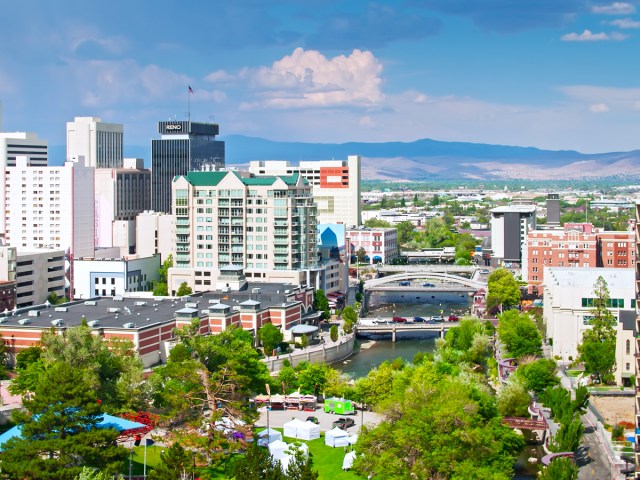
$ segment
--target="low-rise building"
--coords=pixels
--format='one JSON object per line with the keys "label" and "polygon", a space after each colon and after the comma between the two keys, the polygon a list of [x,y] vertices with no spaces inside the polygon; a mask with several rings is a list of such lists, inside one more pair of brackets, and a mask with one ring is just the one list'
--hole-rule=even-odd
{"label": "low-rise building", "polygon": [[358,227],[347,229],[347,242],[349,246],[350,257],[356,255],[360,248],[364,249],[366,255],[365,260],[370,263],[387,263],[398,256],[398,244],[397,229],[393,228],[379,228]]}

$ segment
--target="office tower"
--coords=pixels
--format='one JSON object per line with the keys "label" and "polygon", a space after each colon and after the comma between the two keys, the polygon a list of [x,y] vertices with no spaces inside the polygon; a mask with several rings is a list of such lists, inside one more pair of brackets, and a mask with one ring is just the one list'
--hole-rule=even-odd
{"label": "office tower", "polygon": [[494,259],[502,261],[506,264],[515,264],[520,265],[522,258],[522,247],[529,231],[536,229],[536,206],[523,204],[513,205],[497,207],[491,210],[491,247]]}
{"label": "office tower", "polygon": [[35,133],[25,132],[0,132],[0,167],[6,166],[12,167],[16,165],[16,157],[21,156],[26,158],[27,165],[36,167],[47,166],[48,162],[48,146],[47,141],[38,138]]}
{"label": "office tower", "polygon": [[152,140],[152,152],[151,156],[152,174],[152,209],[157,212],[171,213],[172,200],[171,193],[174,177],[196,171],[211,171],[219,169],[225,166],[225,143],[215,139],[219,132],[219,124],[201,123],[189,121],[163,121],[158,123],[158,131],[161,135],[160,139]]}
{"label": "office tower", "polygon": [[237,268],[244,271],[246,278],[258,282],[289,282],[293,284],[321,285],[321,270],[317,265],[317,231],[316,208],[309,183],[299,175],[275,177],[242,177],[238,172],[191,172],[173,181],[173,214],[176,219],[176,253],[174,257],[174,268],[170,270],[168,289],[174,292],[182,282],[187,282],[195,292],[214,289],[222,269]]}
{"label": "office tower", "polygon": [[306,179],[312,186],[314,199],[318,206],[318,222],[322,224],[329,224],[342,223],[350,227],[361,225],[361,192],[360,188],[361,172],[361,157],[356,155],[350,155],[347,160],[301,161],[298,166],[292,166],[286,161],[251,161],[249,171],[255,175],[291,175],[297,172]]}
{"label": "office tower", "polygon": [[556,228],[560,227],[560,199],[558,194],[548,194],[546,203],[547,213],[547,225],[549,228],[556,227]]}
{"label": "office tower", "polygon": [[84,157],[85,165],[96,168],[122,168],[123,162],[123,128],[122,124],[105,123],[98,117],[75,117],[74,122],[67,122],[67,160],[79,161],[80,157]]}

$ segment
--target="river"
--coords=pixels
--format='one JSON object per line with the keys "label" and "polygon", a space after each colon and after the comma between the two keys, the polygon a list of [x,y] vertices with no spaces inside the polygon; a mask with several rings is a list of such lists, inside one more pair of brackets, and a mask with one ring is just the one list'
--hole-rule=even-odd
{"label": "river", "polygon": [[[397,335],[397,342],[391,342],[390,335],[367,339],[359,339],[359,352],[343,363],[332,366],[351,379],[356,379],[366,376],[368,372],[386,360],[391,361],[398,358],[411,362],[417,352],[433,352],[438,333],[430,333],[404,332]],[[366,317],[385,317],[400,316],[408,318],[416,316],[427,317],[437,315],[447,316],[453,314],[461,317],[469,312],[472,299],[467,295],[463,295],[450,293],[429,295],[411,295],[411,300],[399,293],[389,294],[385,292],[372,297]],[[528,463],[528,457],[535,457],[540,458],[541,447],[534,445],[527,445],[517,460],[515,480],[532,480],[536,478],[537,466]]]}

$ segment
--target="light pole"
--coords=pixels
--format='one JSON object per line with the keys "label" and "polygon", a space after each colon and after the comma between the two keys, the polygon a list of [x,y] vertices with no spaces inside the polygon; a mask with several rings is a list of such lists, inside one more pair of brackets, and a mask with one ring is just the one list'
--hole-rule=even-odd
{"label": "light pole", "polygon": [[132,463],[133,449],[133,445],[131,442],[130,448],[129,467],[129,478],[131,478],[132,474]]}

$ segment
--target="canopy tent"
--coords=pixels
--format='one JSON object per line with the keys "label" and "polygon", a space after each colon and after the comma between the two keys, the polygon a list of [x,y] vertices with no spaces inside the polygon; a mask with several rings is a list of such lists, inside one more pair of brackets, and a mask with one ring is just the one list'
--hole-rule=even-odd
{"label": "canopy tent", "polygon": [[351,451],[346,454],[343,460],[342,470],[348,470],[352,467],[356,457],[356,453],[355,451]]}
{"label": "canopy tent", "polygon": [[282,435],[279,431],[268,428],[257,433],[258,441],[258,445],[265,447],[273,442],[278,441],[282,441]]}
{"label": "canopy tent", "polygon": [[277,460],[281,460],[287,456],[286,452],[289,446],[288,444],[279,440],[277,440],[268,445],[269,451],[272,456],[274,461]]}
{"label": "canopy tent", "polygon": [[296,444],[291,444],[285,453],[286,453],[285,457],[280,460],[283,470],[286,474],[288,467],[289,463],[293,460],[296,449],[302,452],[303,458],[308,459],[309,454],[307,445],[302,443],[294,443]]}
{"label": "canopy tent", "polygon": [[304,440],[311,440],[315,439],[320,438],[320,427],[314,423],[306,420],[298,430],[297,434],[297,438]]}
{"label": "canopy tent", "polygon": [[[123,418],[117,417],[104,413],[102,419],[96,424],[96,428],[114,429],[123,434],[134,431],[138,432],[142,429],[147,429],[148,432],[151,428],[141,423],[128,420]],[[2,451],[2,447],[6,442],[12,438],[22,436],[21,427],[22,426],[18,425],[12,428],[1,435],[0,436],[0,451]]]}
{"label": "canopy tent", "polygon": [[335,426],[332,430],[325,432],[325,445],[332,447],[342,447],[348,445],[349,443],[348,439],[349,435],[347,432]]}
{"label": "canopy tent", "polygon": [[298,419],[294,419],[288,422],[283,425],[284,431],[283,436],[286,437],[298,438],[298,429],[302,428],[305,422]]}
{"label": "canopy tent", "polygon": [[351,436],[348,437],[348,441],[350,445],[354,445],[356,442],[357,444],[358,436],[356,433],[355,435]]}

